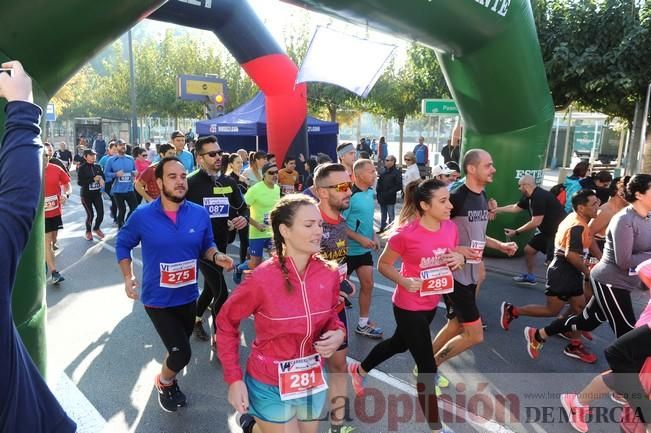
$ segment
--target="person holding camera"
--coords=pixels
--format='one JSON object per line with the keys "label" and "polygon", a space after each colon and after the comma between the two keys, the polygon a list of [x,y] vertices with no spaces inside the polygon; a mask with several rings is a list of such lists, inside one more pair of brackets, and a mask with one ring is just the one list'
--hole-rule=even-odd
{"label": "person holding camera", "polygon": [[42,110],[33,103],[31,80],[18,60],[0,64],[0,97],[7,99],[6,110],[5,132],[0,149],[0,234],[0,334],[0,344],[3,349],[0,356],[0,382],[2,386],[0,393],[0,431],[18,433],[71,433],[76,431],[76,423],[69,418],[52,393],[32,360],[14,324],[12,313],[12,288],[15,282],[19,260],[28,240],[41,197],[40,185],[42,181],[42,147],[39,124]]}

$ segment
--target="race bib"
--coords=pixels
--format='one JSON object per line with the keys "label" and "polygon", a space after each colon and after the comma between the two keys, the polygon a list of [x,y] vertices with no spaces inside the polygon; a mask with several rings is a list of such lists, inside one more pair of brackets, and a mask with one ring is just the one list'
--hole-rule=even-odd
{"label": "race bib", "polygon": [[264,213],[263,218],[263,224],[269,226],[270,224],[270,213]]}
{"label": "race bib", "polygon": [[118,182],[131,182],[132,177],[131,173],[126,173],[128,174],[123,174],[123,175],[118,177]]}
{"label": "race bib", "polygon": [[484,241],[480,241],[472,240],[471,243],[470,247],[475,254],[480,258],[478,259],[468,259],[467,262],[469,264],[478,264],[482,262],[481,257],[482,257],[486,242]]}
{"label": "race bib", "polygon": [[91,191],[95,191],[100,189],[100,185],[99,182],[94,182],[88,185],[88,190]]}
{"label": "race bib", "polygon": [[347,274],[347,263],[343,263],[339,265],[338,266],[339,282],[341,282],[346,279],[347,279],[348,275]]}
{"label": "race bib", "polygon": [[197,279],[196,260],[189,260],[175,263],[160,263],[160,286],[170,288],[178,288],[196,283]]}
{"label": "race bib", "polygon": [[221,218],[229,216],[229,203],[228,198],[224,197],[203,197],[203,204],[206,210],[208,211],[210,218]]}
{"label": "race bib", "polygon": [[441,266],[422,270],[420,276],[423,281],[420,292],[420,297],[435,295],[450,293],[454,291],[454,284],[453,275],[450,269],[446,266]]}
{"label": "race bib", "polygon": [[279,388],[281,400],[285,401],[305,397],[327,389],[328,386],[325,380],[319,354],[315,354],[310,356],[285,361],[281,361],[278,365]]}
{"label": "race bib", "polygon": [[280,185],[281,189],[281,193],[284,195],[291,194],[295,192],[295,188],[294,185]]}
{"label": "race bib", "polygon": [[58,208],[59,208],[59,199],[57,195],[51,195],[53,196],[49,196],[45,197],[44,202],[44,210],[47,212],[52,211]]}

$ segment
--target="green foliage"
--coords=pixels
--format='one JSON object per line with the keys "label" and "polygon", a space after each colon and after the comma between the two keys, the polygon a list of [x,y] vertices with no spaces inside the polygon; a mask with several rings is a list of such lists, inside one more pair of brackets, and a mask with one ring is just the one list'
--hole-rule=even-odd
{"label": "green foliage", "polygon": [[650,6],[638,0],[533,0],[534,15],[538,31],[541,49],[553,98],[557,109],[564,109],[571,103],[576,102],[593,110],[632,121],[635,103],[643,98],[649,81],[651,66],[651,29]]}
{"label": "green foliage", "polygon": [[[175,35],[169,30],[160,41],[145,38],[138,43],[134,43],[134,60],[136,75],[137,109],[138,116],[149,116],[153,115],[174,117],[201,118],[203,114],[203,106],[200,102],[182,101],[176,97],[176,77],[183,74],[203,75],[214,74],[226,80],[228,93],[227,110],[237,107],[254,95],[258,90],[231,55],[218,53],[204,47],[192,38]],[[125,119],[129,117],[130,110],[129,85],[129,65],[124,53],[123,43],[119,40],[113,44],[109,53],[104,53],[101,67],[86,66],[58,92],[54,99],[61,110],[64,118],[99,116]]]}
{"label": "green foliage", "polygon": [[448,89],[434,53],[430,48],[414,44],[408,50],[406,63],[399,69],[393,61],[381,77],[369,96],[369,100],[365,107],[370,111],[387,118],[395,118],[399,123],[403,123],[405,118],[420,111],[421,99],[426,98],[449,98]]}

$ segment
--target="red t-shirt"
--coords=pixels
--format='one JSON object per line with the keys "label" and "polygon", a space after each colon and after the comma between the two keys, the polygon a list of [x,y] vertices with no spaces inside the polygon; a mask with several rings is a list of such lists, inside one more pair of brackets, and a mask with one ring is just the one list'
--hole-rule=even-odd
{"label": "red t-shirt", "polygon": [[150,165],[138,176],[137,180],[145,183],[145,189],[148,195],[155,199],[160,196],[160,191],[156,182],[155,173],[156,165]]}
{"label": "red t-shirt", "polygon": [[70,177],[63,169],[56,165],[48,163],[45,170],[45,218],[50,218],[62,215],[61,204],[61,191],[62,187],[70,183]]}
{"label": "red t-shirt", "polygon": [[[388,242],[389,248],[401,256],[402,262],[400,273],[406,277],[421,278],[421,272],[438,268],[449,269],[440,262],[440,256],[455,248],[458,244],[458,235],[457,226],[450,220],[442,221],[439,230],[433,232],[425,228],[420,224],[421,220],[417,219],[405,226],[400,228],[390,238]],[[441,298],[440,294],[421,296],[421,292],[410,292],[398,284],[392,298],[394,304],[401,309],[412,311],[424,311],[436,308]]]}

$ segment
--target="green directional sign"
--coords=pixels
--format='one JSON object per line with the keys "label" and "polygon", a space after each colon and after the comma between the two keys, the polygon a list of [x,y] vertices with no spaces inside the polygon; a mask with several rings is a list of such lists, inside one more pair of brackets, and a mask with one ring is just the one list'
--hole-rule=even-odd
{"label": "green directional sign", "polygon": [[460,114],[454,100],[448,99],[422,99],[421,105],[422,109],[422,114],[434,116],[440,116],[451,115],[456,116]]}

